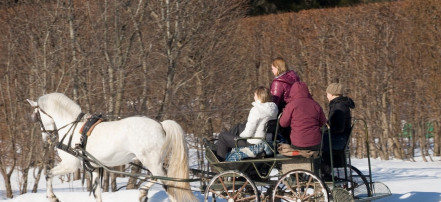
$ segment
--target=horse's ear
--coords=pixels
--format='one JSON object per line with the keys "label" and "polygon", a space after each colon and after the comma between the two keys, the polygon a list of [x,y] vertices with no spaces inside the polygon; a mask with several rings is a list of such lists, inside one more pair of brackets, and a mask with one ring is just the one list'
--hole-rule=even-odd
{"label": "horse's ear", "polygon": [[38,107],[38,103],[32,100],[27,99],[27,100],[32,107]]}

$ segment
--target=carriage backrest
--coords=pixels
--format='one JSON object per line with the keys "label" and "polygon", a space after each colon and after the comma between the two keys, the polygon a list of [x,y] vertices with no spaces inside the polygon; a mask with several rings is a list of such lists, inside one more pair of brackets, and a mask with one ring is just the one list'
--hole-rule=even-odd
{"label": "carriage backrest", "polygon": [[[280,113],[277,118],[276,122],[271,122],[272,126],[271,131],[275,131],[272,133],[270,134],[272,134],[272,138],[271,139],[273,143],[272,147],[276,150],[277,146],[277,137],[280,131],[281,127],[279,123],[280,123],[280,120],[282,113]],[[270,120],[273,121],[275,120]],[[268,131],[267,134],[268,136]]]}
{"label": "carriage backrest", "polygon": [[264,129],[266,133],[266,138],[264,139],[268,142],[269,142],[273,141],[275,137],[274,136],[276,133],[277,128],[278,124],[278,120],[276,119],[272,120],[269,120],[265,125]]}

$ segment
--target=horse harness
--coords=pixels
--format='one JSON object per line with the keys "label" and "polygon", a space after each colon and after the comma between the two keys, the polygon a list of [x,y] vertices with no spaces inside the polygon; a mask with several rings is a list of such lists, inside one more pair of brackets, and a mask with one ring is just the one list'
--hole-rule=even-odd
{"label": "horse harness", "polygon": [[83,149],[85,149],[87,144],[87,140],[88,136],[90,136],[95,126],[104,121],[101,114],[97,115],[95,114],[88,118],[87,119],[87,120],[82,127],[79,132],[80,132],[81,136],[80,140],[80,144]]}
{"label": "horse harness", "polygon": [[[70,125],[69,129],[58,143],[56,147],[76,157],[82,156],[83,165],[84,169],[90,172],[97,169],[91,165],[90,162],[85,154],[80,154],[79,150],[74,148],[80,148],[85,150],[87,143],[87,139],[90,135],[95,126],[104,121],[101,115],[93,115],[89,117],[80,130],[81,137],[80,139],[80,143],[75,145],[75,147],[71,147],[72,139],[75,129],[80,121],[84,118],[85,113],[81,112],[75,120],[59,128],[56,127],[55,123],[53,123],[53,130],[47,130],[44,126],[39,112],[44,114],[53,120],[53,117],[46,112],[38,106],[37,106],[33,115],[32,119],[40,124],[42,131],[50,135],[48,139],[48,143],[51,144],[56,143],[57,139],[59,135],[58,131]],[[68,144],[63,144],[64,140],[70,132]]]}
{"label": "horse harness", "polygon": [[[80,139],[80,143],[75,145],[75,148],[71,147],[72,139],[75,129],[78,124],[84,117],[85,113],[81,112],[75,120],[57,129],[55,122],[53,122],[53,130],[46,130],[43,123],[39,112],[41,112],[50,118],[54,121],[53,117],[46,112],[38,106],[36,106],[32,118],[34,121],[39,122],[42,131],[50,135],[47,142],[51,145],[56,142],[59,136],[58,131],[70,125],[71,125],[68,131],[64,135],[62,139],[56,144],[57,148],[62,150],[76,157],[80,157],[83,162],[83,169],[89,172],[91,176],[96,167],[92,166],[90,162],[90,158],[83,152],[80,153],[80,151],[85,151],[87,143],[87,138],[91,133],[94,127],[103,121],[102,115],[94,115],[88,118],[80,130],[81,137]],[[71,132],[69,139],[68,144],[63,144],[63,142],[69,132]],[[99,178],[103,181],[103,169],[99,167]],[[85,172],[83,172],[82,184],[84,184],[85,176]],[[98,186],[94,186],[91,192],[95,190]],[[92,185],[92,178],[89,179]]]}

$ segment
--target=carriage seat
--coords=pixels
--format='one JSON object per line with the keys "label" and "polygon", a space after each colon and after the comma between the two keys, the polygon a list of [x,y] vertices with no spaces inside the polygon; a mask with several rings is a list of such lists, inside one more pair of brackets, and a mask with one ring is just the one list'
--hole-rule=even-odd
{"label": "carriage seat", "polygon": [[307,150],[301,150],[292,148],[289,144],[278,144],[277,150],[280,155],[291,157],[294,156],[301,156],[307,158],[318,158],[319,156],[319,151]]}

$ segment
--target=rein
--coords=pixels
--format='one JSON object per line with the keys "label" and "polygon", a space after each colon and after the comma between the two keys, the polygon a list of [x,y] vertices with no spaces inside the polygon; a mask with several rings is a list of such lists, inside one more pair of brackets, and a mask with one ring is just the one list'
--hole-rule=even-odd
{"label": "rein", "polygon": [[[65,146],[70,147],[71,147],[71,143],[74,132],[75,131],[71,129],[76,127],[81,120],[82,118],[82,117],[86,114],[81,112],[77,117],[76,120],[62,127],[62,128],[65,127],[70,124],[71,124],[71,126],[68,131],[67,131],[63,137],[59,142],[57,147],[61,149],[61,148]],[[63,142],[66,136],[71,130],[71,133],[69,137],[69,140],[67,145],[64,145]],[[58,136],[58,131],[57,134]],[[60,129],[57,130],[60,130],[61,128]]]}

